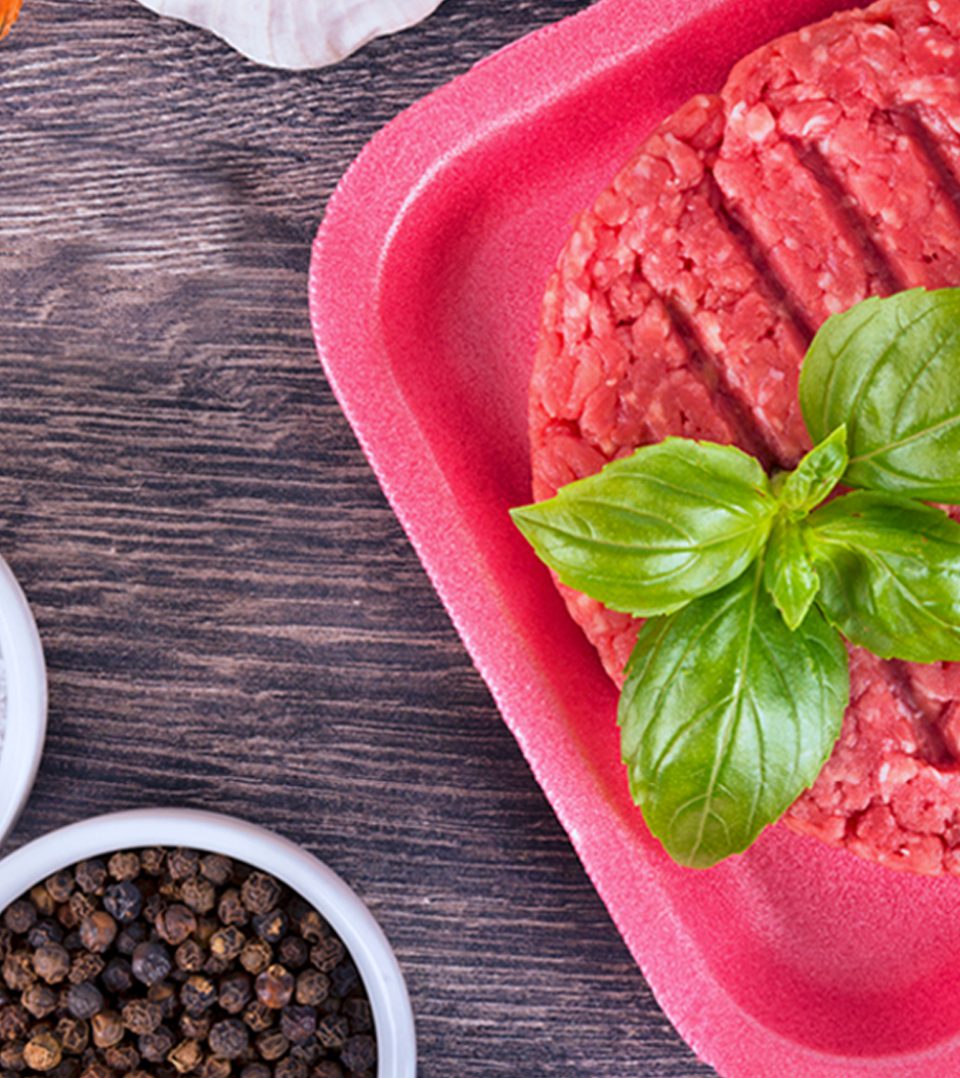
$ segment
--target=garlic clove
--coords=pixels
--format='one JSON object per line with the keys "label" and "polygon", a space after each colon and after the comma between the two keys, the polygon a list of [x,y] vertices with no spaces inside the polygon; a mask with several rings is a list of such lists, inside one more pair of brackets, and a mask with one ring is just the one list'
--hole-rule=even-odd
{"label": "garlic clove", "polygon": [[158,14],[177,18],[212,31],[250,59],[268,66],[292,69],[307,69],[325,66],[343,58],[375,37],[404,29],[423,19],[438,7],[441,0],[240,0],[139,0],[144,5]]}

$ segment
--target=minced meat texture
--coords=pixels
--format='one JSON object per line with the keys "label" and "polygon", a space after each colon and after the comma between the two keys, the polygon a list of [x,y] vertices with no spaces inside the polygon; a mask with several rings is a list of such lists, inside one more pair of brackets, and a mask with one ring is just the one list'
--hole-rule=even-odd
{"label": "minced meat texture", "polygon": [[[580,216],[547,287],[531,390],[531,432],[535,498],[539,499],[641,446],[675,434],[737,444],[772,468],[792,466],[809,445],[796,398],[799,369],[809,338],[826,317],[867,297],[917,286],[960,285],[960,0],[882,0],[868,9],[843,13],[774,42],[739,62],[720,95],[698,95],[654,131],[591,209]],[[960,872],[960,664],[916,665],[884,661],[857,650],[851,658],[852,698],[837,747],[813,787],[787,812],[789,826],[883,864],[928,874]],[[595,645],[608,672],[619,683],[639,623],[569,589],[561,588],[571,613]]]}

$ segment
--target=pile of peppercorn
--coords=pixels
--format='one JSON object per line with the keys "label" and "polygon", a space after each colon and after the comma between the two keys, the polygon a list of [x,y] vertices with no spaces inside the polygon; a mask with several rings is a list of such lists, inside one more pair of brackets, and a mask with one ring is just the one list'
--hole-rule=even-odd
{"label": "pile of peppercorn", "polygon": [[317,911],[271,876],[221,855],[154,848],[82,862],[51,877],[4,910],[0,932],[3,984],[0,988],[0,1078],[42,1073],[49,1078],[175,1078],[179,1075],[204,1078],[371,1078],[377,1064],[371,1009],[356,969],[342,943]]}

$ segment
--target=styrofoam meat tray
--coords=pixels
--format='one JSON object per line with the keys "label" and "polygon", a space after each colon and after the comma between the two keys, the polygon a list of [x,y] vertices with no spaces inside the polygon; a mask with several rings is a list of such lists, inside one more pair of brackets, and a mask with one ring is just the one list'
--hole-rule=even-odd
{"label": "styrofoam meat tray", "polygon": [[528,501],[527,386],[542,288],[576,211],[591,202],[644,134],[694,92],[719,88],[733,63],[753,47],[837,9],[829,0],[599,0],[594,7],[503,50],[403,114],[376,137],[352,167],[332,200],[315,244],[311,278],[312,318],[327,375],[394,507],[504,716],[612,916],[667,1014],[697,1053],[724,1075],[740,1078],[853,1078],[858,1075],[933,1078],[960,1075],[960,881],[916,878],[887,871],[776,827],[744,855],[703,873],[676,867],[663,853],[629,800],[615,725],[615,693],[591,648],[569,618],[550,580],[508,519],[507,508]]}

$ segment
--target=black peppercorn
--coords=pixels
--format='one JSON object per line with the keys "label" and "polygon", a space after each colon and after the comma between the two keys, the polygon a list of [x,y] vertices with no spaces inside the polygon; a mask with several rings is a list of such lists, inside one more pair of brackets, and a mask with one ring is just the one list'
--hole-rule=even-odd
{"label": "black peppercorn", "polygon": [[64,980],[69,972],[71,961],[68,951],[61,945],[55,942],[49,942],[38,947],[33,956],[33,967],[38,976],[48,984],[55,984]]}
{"label": "black peppercorn", "polygon": [[218,906],[218,918],[223,925],[230,925],[243,926],[249,921],[249,914],[242,902],[238,891],[234,889],[229,889],[222,894]]}
{"label": "black peppercorn", "polygon": [[359,974],[352,962],[345,960],[338,965],[330,974],[332,990],[339,996],[344,997],[354,991],[360,984]]}
{"label": "black peppercorn", "polygon": [[44,887],[53,900],[58,903],[69,901],[76,885],[74,873],[63,870],[52,875],[45,880]]}
{"label": "black peppercorn", "polygon": [[184,1038],[202,1041],[208,1036],[212,1023],[209,1012],[199,1015],[193,1015],[185,1011],[179,1017],[179,1029]]}
{"label": "black peppercorn", "polygon": [[196,974],[189,977],[180,989],[180,1001],[187,1013],[199,1015],[206,1011],[217,1002],[218,994],[213,982],[203,975]]}
{"label": "black peppercorn", "polygon": [[249,1048],[249,1032],[243,1023],[236,1019],[231,1018],[219,1022],[213,1025],[209,1033],[208,1042],[211,1049],[215,1055],[225,1059],[232,1060],[239,1058]]}
{"label": "black peppercorn", "polygon": [[100,1048],[107,1048],[117,1044],[123,1039],[125,1030],[121,1017],[114,1011],[105,1010],[100,1012],[91,1019],[91,1033],[94,1044]]}
{"label": "black peppercorn", "polygon": [[176,946],[183,942],[196,930],[197,922],[195,913],[186,905],[175,903],[161,912],[156,919],[155,926],[157,932],[161,939],[170,944]]}
{"label": "black peppercorn", "polygon": [[177,1042],[175,1036],[167,1026],[161,1026],[152,1033],[141,1035],[138,1039],[138,1049],[143,1059],[153,1063],[162,1063]]}
{"label": "black peppercorn", "polygon": [[111,885],[106,888],[103,899],[104,908],[118,921],[125,925],[139,918],[142,909],[143,897],[140,890],[133,881],[128,879]]}
{"label": "black peppercorn", "polygon": [[140,922],[134,922],[125,926],[118,935],[116,942],[116,949],[123,956],[131,956],[137,945],[147,939],[148,933],[147,926]]}
{"label": "black peppercorn", "polygon": [[179,1008],[178,987],[169,981],[163,981],[150,986],[147,992],[147,999],[159,1006],[165,1020],[174,1017]]}
{"label": "black peppercorn", "polygon": [[100,894],[107,883],[107,871],[103,862],[95,859],[82,862],[78,864],[75,870],[75,877],[77,884],[84,893],[91,894]]}
{"label": "black peppercorn", "polygon": [[113,879],[120,881],[128,881],[133,880],[140,874],[141,864],[139,856],[133,852],[122,851],[114,854],[110,859],[107,866],[109,874]]}
{"label": "black peppercorn", "polygon": [[38,916],[48,917],[55,913],[57,904],[56,902],[43,885],[35,885],[30,892],[29,899],[35,908]]}
{"label": "black peppercorn", "polygon": [[163,1020],[162,1010],[158,1004],[142,999],[136,999],[128,1002],[122,1007],[121,1014],[123,1025],[131,1032],[137,1035],[152,1033],[158,1029]]}
{"label": "black peppercorn", "polygon": [[235,926],[230,925],[225,927],[214,933],[209,942],[210,951],[212,956],[227,961],[231,961],[239,956],[242,951],[245,941],[243,933]]}
{"label": "black peppercorn", "polygon": [[348,1020],[352,1033],[366,1033],[371,1031],[373,1027],[372,1012],[370,1004],[364,997],[350,997],[344,1001],[341,1012]]}
{"label": "black peppercorn", "polygon": [[204,950],[195,939],[186,939],[176,950],[174,959],[177,969],[187,972],[197,972],[202,968],[204,961]]}
{"label": "black peppercorn", "polygon": [[22,1005],[36,1018],[44,1018],[55,1010],[57,1003],[57,995],[48,985],[36,983],[24,990],[21,996]]}
{"label": "black peppercorn", "polygon": [[278,1030],[267,1030],[257,1036],[255,1044],[258,1053],[265,1061],[272,1062],[278,1060],[289,1050],[289,1040]]}
{"label": "black peppercorn", "polygon": [[102,956],[89,952],[79,952],[73,960],[68,976],[70,983],[76,985],[95,980],[102,972],[105,966],[105,962]]}
{"label": "black peppercorn", "polygon": [[297,1003],[315,1007],[328,997],[330,986],[329,978],[315,969],[307,969],[298,975],[296,981],[295,996]]}
{"label": "black peppercorn", "polygon": [[35,923],[37,919],[37,911],[34,905],[25,899],[20,899],[8,906],[4,913],[3,922],[10,931],[17,934],[26,934]]}
{"label": "black peppercorn", "polygon": [[64,937],[64,933],[62,927],[54,921],[48,920],[41,920],[32,927],[27,935],[27,941],[31,947],[38,949],[49,943],[61,943]]}
{"label": "black peppercorn", "polygon": [[202,947],[207,947],[213,934],[221,928],[222,924],[220,920],[212,917],[199,917],[195,934],[195,938]]}
{"label": "black peppercorn", "polygon": [[29,1041],[24,1049],[24,1059],[28,1067],[32,1070],[43,1072],[50,1071],[59,1064],[62,1058],[62,1047],[56,1037],[51,1033],[40,1033]]}
{"label": "black peppercorn", "polygon": [[253,914],[265,914],[272,910],[280,900],[282,893],[281,885],[272,877],[258,871],[254,871],[247,877],[241,888],[241,899],[245,907]]}
{"label": "black peppercorn", "polygon": [[85,1051],[88,1045],[90,1036],[90,1027],[87,1021],[65,1016],[57,1023],[56,1034],[62,1046],[64,1052],[73,1055],[79,1055]]}
{"label": "black peppercorn", "polygon": [[312,965],[323,973],[330,973],[345,957],[345,949],[339,939],[335,937],[325,937],[314,945],[310,953],[310,960]]}
{"label": "black peppercorn", "polygon": [[294,971],[302,969],[307,963],[309,954],[309,947],[303,939],[297,936],[289,935],[280,941],[277,948],[278,961],[287,968]]}
{"label": "black peppercorn", "polygon": [[120,957],[115,957],[108,962],[101,976],[104,985],[110,992],[120,995],[128,991],[133,986],[134,980],[130,963],[127,959]]}
{"label": "black peppercorn", "polygon": [[172,961],[166,947],[159,943],[151,941],[147,941],[137,945],[132,956],[132,971],[135,978],[146,985],[152,985],[164,979],[172,970]]}
{"label": "black peppercorn", "polygon": [[254,1032],[262,1032],[268,1029],[274,1022],[275,1012],[258,1001],[254,1001],[243,1012],[243,1022]]}
{"label": "black peppercorn", "polygon": [[311,1078],[345,1078],[345,1073],[340,1064],[332,1060],[325,1060],[317,1063],[311,1072]]}
{"label": "black peppercorn", "polygon": [[317,1013],[313,1007],[297,1005],[291,1005],[284,1008],[281,1014],[280,1029],[293,1044],[301,1044],[311,1039],[317,1030]]}
{"label": "black peppercorn", "polygon": [[300,1044],[296,1044],[291,1047],[290,1054],[310,1066],[317,1062],[321,1057],[325,1055],[325,1051],[314,1039]]}
{"label": "black peppercorn", "polygon": [[104,910],[97,910],[84,918],[80,925],[81,941],[88,951],[99,953],[105,952],[111,945],[116,937],[118,929],[116,922],[112,916]]}
{"label": "black peppercorn", "polygon": [[89,1019],[103,1009],[104,1003],[103,996],[94,984],[87,982],[70,986],[66,1000],[67,1009],[72,1017],[79,1019]]}
{"label": "black peppercorn", "polygon": [[198,1067],[202,1061],[202,1049],[196,1041],[190,1040],[184,1040],[169,1052],[166,1058],[171,1063],[178,1073],[183,1074],[189,1073]]}
{"label": "black peppercorn", "polygon": [[328,1049],[341,1049],[350,1033],[347,1019],[339,1015],[324,1015],[318,1022],[316,1032],[316,1038],[321,1045]]}
{"label": "black peppercorn", "polygon": [[5,957],[2,969],[4,983],[11,989],[22,991],[36,980],[36,975],[33,971],[31,957],[28,952],[14,952]]}
{"label": "black peppercorn", "polygon": [[309,908],[302,913],[297,922],[297,927],[300,934],[305,940],[311,943],[316,943],[326,938],[329,934],[329,927],[326,922],[316,910]]}
{"label": "black peppercorn", "polygon": [[167,865],[172,880],[181,881],[197,874],[200,861],[199,854],[193,850],[179,848],[170,852],[167,857]]}
{"label": "black peppercorn", "polygon": [[77,950],[81,946],[81,942],[78,928],[76,925],[64,934],[61,941],[63,945],[67,950],[72,952]]}
{"label": "black peppercorn", "polygon": [[30,1015],[20,1004],[10,1004],[0,1008],[0,1039],[7,1041],[15,1041],[20,1039],[26,1034],[30,1027]]}
{"label": "black peppercorn", "polygon": [[132,1044],[123,1043],[106,1049],[104,1053],[104,1061],[112,1070],[125,1074],[137,1068],[140,1063],[140,1054]]}
{"label": "black peppercorn", "polygon": [[156,877],[162,874],[166,865],[166,853],[162,849],[156,848],[150,848],[140,851],[140,858],[142,871],[149,876]]}
{"label": "black peppercorn", "polygon": [[252,926],[257,936],[270,944],[276,944],[285,936],[288,926],[288,921],[285,913],[279,909],[275,909],[263,914],[256,914],[252,920]]}
{"label": "black peppercorn", "polygon": [[168,903],[167,898],[162,894],[158,892],[147,896],[143,904],[142,913],[142,917],[153,925],[167,907]]}
{"label": "black peppercorn", "polygon": [[205,914],[213,910],[216,905],[216,891],[214,886],[209,880],[198,877],[193,877],[184,881],[181,888],[181,898],[184,904],[196,913]]}
{"label": "black peppercorn", "polygon": [[341,1051],[341,1061],[348,1069],[356,1071],[366,1071],[372,1069],[376,1063],[376,1052],[375,1043],[372,1037],[366,1034],[360,1034],[348,1038]]}
{"label": "black peppercorn", "polygon": [[0,1068],[6,1071],[20,1072],[27,1067],[23,1057],[24,1045],[22,1042],[4,1043],[0,1049]]}
{"label": "black peppercorn", "polygon": [[273,962],[273,951],[269,944],[260,939],[251,939],[246,942],[240,955],[240,963],[248,973],[256,975],[264,971]]}
{"label": "black peppercorn", "polygon": [[253,992],[249,976],[244,973],[236,972],[225,976],[220,980],[218,997],[221,1008],[230,1014],[237,1014],[243,1011],[252,998]]}
{"label": "black peppercorn", "polygon": [[294,976],[282,966],[274,964],[258,976],[256,982],[256,992],[258,1000],[266,1006],[273,1009],[280,1009],[287,1005],[292,997],[295,985]]}
{"label": "black peppercorn", "polygon": [[81,892],[74,892],[70,897],[67,905],[71,914],[71,919],[74,927],[78,926],[81,921],[95,910],[96,906],[94,898]]}
{"label": "black peppercorn", "polygon": [[229,858],[219,854],[207,854],[200,859],[200,871],[202,876],[216,886],[222,886],[230,880],[233,872],[233,863]]}

